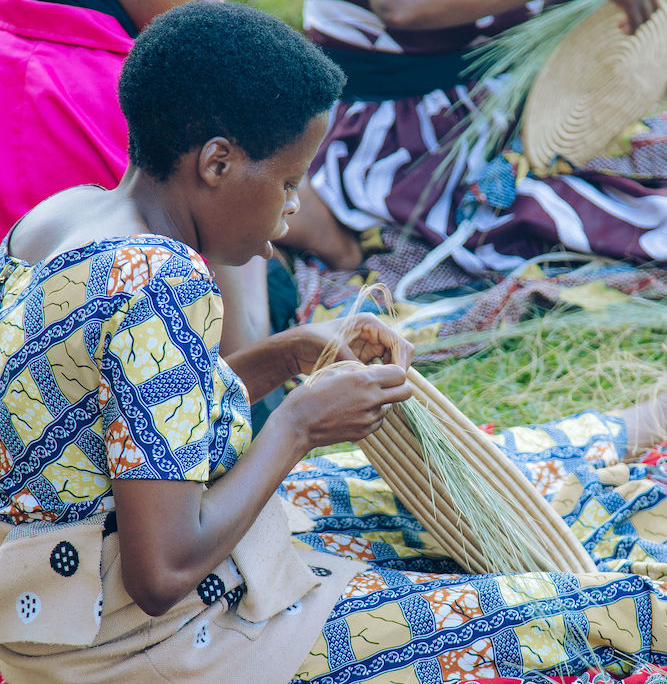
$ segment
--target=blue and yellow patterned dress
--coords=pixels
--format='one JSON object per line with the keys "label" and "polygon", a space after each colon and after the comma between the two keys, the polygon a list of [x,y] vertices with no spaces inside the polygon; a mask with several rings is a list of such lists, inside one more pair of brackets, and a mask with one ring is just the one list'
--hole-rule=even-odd
{"label": "blue and yellow patterned dress", "polygon": [[32,266],[8,256],[6,239],[0,254],[1,307],[0,324],[0,519],[14,524],[36,520],[70,522],[113,509],[112,480],[118,478],[208,480],[224,474],[251,440],[247,391],[217,354],[223,322],[221,297],[201,257],[181,243],[158,236],[134,236],[93,242]]}
{"label": "blue and yellow patterned dress", "polygon": [[466,574],[438,550],[433,539],[396,498],[360,450],[324,456],[299,462],[283,483],[282,494],[316,520],[314,531],[298,535],[298,543],[320,550],[367,561],[371,568],[352,579],[295,678],[294,683],[331,684],[446,684],[510,677],[518,684],[523,681],[546,682],[545,676],[579,675],[588,669],[603,667],[619,677],[647,662],[667,667],[667,457],[653,465],[620,463],[628,438],[622,419],[590,411],[541,425],[507,429],[492,438],[502,450],[553,504],[595,560],[600,572],[574,575],[559,572],[515,576]]}

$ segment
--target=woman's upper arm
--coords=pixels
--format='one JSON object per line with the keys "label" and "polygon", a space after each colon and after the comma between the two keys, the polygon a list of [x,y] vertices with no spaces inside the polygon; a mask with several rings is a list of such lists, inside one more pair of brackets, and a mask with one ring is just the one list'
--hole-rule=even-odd
{"label": "woman's upper arm", "polygon": [[195,553],[199,537],[199,513],[201,505],[202,484],[195,482],[156,480],[117,479],[112,483],[117,519],[123,578],[126,589],[130,595],[145,612],[152,615],[161,614],[185,595],[207,572],[203,570],[198,573]]}
{"label": "woman's upper arm", "polygon": [[189,272],[185,261],[171,269],[169,277],[154,276],[139,289],[103,330],[104,346],[100,361],[100,402],[108,472],[111,479],[119,527],[123,573],[128,591],[146,612],[158,612],[197,583],[198,566],[192,555],[197,540],[203,483],[209,479],[211,442],[216,438],[216,425],[226,420],[215,404],[220,376],[216,374],[221,323],[221,305],[213,285],[193,269]]}
{"label": "woman's upper arm", "polygon": [[111,478],[205,480],[209,477],[208,463],[214,390],[213,371],[218,361],[217,351],[221,325],[221,304],[210,283],[198,278],[165,278],[155,277],[138,291],[103,333],[107,339],[100,363],[100,408],[103,420],[108,469]]}

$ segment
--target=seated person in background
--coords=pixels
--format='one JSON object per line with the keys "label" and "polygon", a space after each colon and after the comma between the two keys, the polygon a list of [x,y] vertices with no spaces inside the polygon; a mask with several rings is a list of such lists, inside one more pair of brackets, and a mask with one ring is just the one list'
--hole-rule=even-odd
{"label": "seated person in background", "polygon": [[[236,266],[256,255],[271,257],[273,239],[285,235],[287,218],[299,208],[297,187],[326,131],[329,109],[344,81],[340,70],[301,36],[278,21],[242,5],[197,2],[165,12],[137,38],[120,78],[120,98],[130,131],[130,165],[116,189],[80,185],[45,200],[22,219],[3,242],[0,254],[0,670],[11,684],[198,683],[284,684],[289,680],[319,682],[328,672],[346,682],[436,681],[561,668],[586,669],[577,652],[543,636],[546,646],[531,661],[532,603],[544,598],[560,621],[566,602],[549,595],[516,596],[500,576],[465,577],[429,543],[428,536],[357,453],[342,459],[335,472],[320,472],[321,461],[299,462],[314,447],[363,438],[380,427],[389,405],[411,396],[406,374],[414,349],[370,314],[355,317],[337,359],[357,362],[325,369],[317,381],[293,390],[251,442],[248,404],[299,372],[309,374],[327,343],[341,338],[341,321],[299,327],[265,339],[222,359],[217,355],[223,315],[219,292],[202,258]],[[655,541],[639,564],[570,578],[592,602],[575,614],[582,635],[591,627],[596,658],[621,673],[629,654],[652,661],[667,657],[660,642],[667,592],[639,574],[662,550]],[[625,419],[591,412],[550,430],[554,450],[587,464],[585,447],[601,439],[620,458],[630,439]],[[327,494],[306,486],[293,501],[313,506],[334,525],[292,541],[280,502],[273,493],[299,490],[300,471],[326,480]],[[631,509],[649,528],[656,498],[643,497]],[[630,635],[595,636],[617,618]],[[562,573],[542,573],[551,590],[562,591]],[[640,429],[631,439],[638,445],[647,439]]]}
{"label": "seated person in background", "polygon": [[[111,189],[118,184],[128,164],[128,141],[127,126],[118,101],[118,80],[123,62],[139,32],[156,16],[186,1],[178,0],[0,0],[0,123],[4,132],[0,139],[0,239],[30,209],[49,196],[75,185],[92,184]],[[211,263],[210,268],[227,301],[227,319],[233,329],[226,337],[221,353],[228,353],[268,335],[268,303],[265,284],[266,270],[262,259],[254,259],[242,270]],[[253,305],[242,304],[244,289]],[[253,291],[250,283],[259,284]]]}
{"label": "seated person in background", "polygon": [[[291,231],[280,243],[319,257],[334,269],[355,269],[363,257],[357,238],[360,231],[379,225],[403,226],[414,218],[414,230],[426,242],[437,246],[457,229],[457,208],[468,188],[482,176],[487,163],[475,149],[452,165],[426,197],[422,196],[440,162],[446,157],[459,130],[454,128],[464,115],[476,110],[469,96],[473,83],[464,83],[458,73],[468,65],[462,55],[473,45],[543,10],[544,2],[512,0],[304,0],[304,27],[308,36],[342,66],[348,77],[346,88],[332,110],[329,130],[314,160],[301,193],[301,214],[290,218]],[[667,218],[666,169],[656,169],[657,181],[645,183],[600,173],[523,179],[518,185],[513,203],[498,211],[477,211],[475,233],[451,254],[458,266],[471,273],[509,268],[558,244],[578,251],[639,260],[666,260],[667,252],[658,233]],[[657,9],[656,0],[616,0],[625,13],[620,21],[627,32],[632,32]]]}

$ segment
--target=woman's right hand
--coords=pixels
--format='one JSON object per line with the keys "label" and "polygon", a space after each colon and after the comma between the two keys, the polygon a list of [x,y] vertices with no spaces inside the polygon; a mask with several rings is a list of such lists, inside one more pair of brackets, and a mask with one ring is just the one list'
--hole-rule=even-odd
{"label": "woman's right hand", "polygon": [[283,411],[283,415],[288,416],[297,438],[303,439],[306,450],[345,441],[355,442],[380,428],[390,404],[408,399],[412,393],[411,385],[407,382],[405,369],[395,364],[365,366],[356,362],[323,369],[312,384],[300,386],[289,394],[279,409]]}

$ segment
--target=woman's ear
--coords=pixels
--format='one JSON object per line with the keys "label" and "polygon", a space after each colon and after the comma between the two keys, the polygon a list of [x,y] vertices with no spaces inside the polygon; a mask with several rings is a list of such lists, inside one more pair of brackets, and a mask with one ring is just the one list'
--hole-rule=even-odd
{"label": "woman's ear", "polygon": [[201,148],[198,159],[198,171],[200,176],[205,183],[212,187],[216,187],[228,172],[230,167],[237,155],[237,148],[227,138],[221,137],[216,137],[207,141]]}

